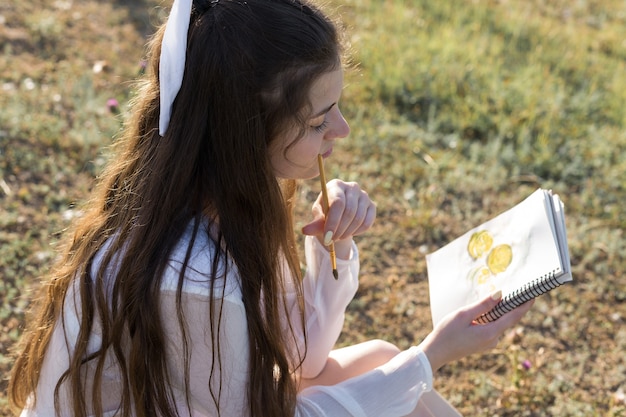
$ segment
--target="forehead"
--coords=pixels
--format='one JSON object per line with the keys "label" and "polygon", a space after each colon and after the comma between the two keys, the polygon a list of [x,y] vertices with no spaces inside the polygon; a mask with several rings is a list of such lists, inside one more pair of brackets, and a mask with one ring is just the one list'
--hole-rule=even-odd
{"label": "forehead", "polygon": [[323,74],[311,85],[310,97],[313,113],[315,115],[338,102],[343,88],[343,71],[342,67],[337,69]]}

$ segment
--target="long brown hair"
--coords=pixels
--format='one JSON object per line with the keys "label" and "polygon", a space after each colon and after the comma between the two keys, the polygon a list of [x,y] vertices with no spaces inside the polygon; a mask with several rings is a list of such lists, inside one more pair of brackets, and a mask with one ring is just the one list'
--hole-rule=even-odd
{"label": "long brown hair", "polygon": [[[91,201],[69,234],[62,255],[50,275],[21,343],[10,380],[9,395],[13,405],[22,409],[37,387],[44,357],[56,322],[63,317],[64,299],[71,286],[77,289],[81,325],[69,367],[54,389],[58,414],[60,385],[68,383],[73,416],[102,415],[101,379],[107,353],[112,353],[123,377],[120,410],[122,416],[177,416],[166,364],[164,331],[160,318],[160,284],[168,257],[190,222],[195,226],[190,248],[204,218],[220,224],[215,246],[215,259],[231,258],[239,272],[248,327],[250,364],[247,398],[251,416],[283,417],[294,414],[297,388],[293,376],[301,358],[291,358],[288,346],[292,341],[280,331],[286,312],[284,296],[285,280],[281,260],[286,258],[289,272],[297,279],[301,276],[291,216],[296,182],[276,180],[267,151],[271,141],[295,123],[302,123],[302,112],[307,110],[309,89],[318,76],[337,67],[340,52],[337,31],[330,20],[305,0],[194,1],[189,31],[185,77],[173,107],[169,128],[163,138],[158,135],[159,96],[158,65],[163,26],[149,43],[150,71],[138,89],[130,118]],[[101,329],[102,344],[94,353],[88,349],[92,329],[97,325]],[[93,389],[84,388],[84,369],[89,364],[94,370]],[[189,380],[188,344],[185,339],[181,350],[186,365],[185,374]],[[179,276],[177,303],[180,311],[182,285],[185,275],[184,267]],[[218,306],[211,304],[211,325],[219,325]],[[91,270],[96,252],[105,253],[94,274]],[[107,279],[107,269],[116,261],[116,275]],[[211,394],[219,409],[219,394],[211,387]],[[179,313],[180,328],[186,329],[185,318]]]}

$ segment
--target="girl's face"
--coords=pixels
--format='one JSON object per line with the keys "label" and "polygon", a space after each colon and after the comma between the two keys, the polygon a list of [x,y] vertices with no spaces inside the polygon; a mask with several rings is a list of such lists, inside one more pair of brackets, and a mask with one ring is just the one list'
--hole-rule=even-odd
{"label": "girl's face", "polygon": [[351,130],[339,109],[338,104],[343,87],[343,73],[341,69],[323,74],[313,83],[309,96],[313,111],[311,116],[306,123],[304,136],[294,142],[294,138],[297,134],[298,128],[292,129],[274,141],[270,147],[270,159],[277,177],[288,179],[308,179],[316,177],[319,173],[317,155],[321,154],[325,158],[331,155],[336,138],[345,138]]}

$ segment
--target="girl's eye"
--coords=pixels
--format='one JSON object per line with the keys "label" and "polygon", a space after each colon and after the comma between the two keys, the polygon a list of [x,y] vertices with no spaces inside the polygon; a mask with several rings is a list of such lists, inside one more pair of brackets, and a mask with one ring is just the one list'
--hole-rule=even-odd
{"label": "girl's eye", "polygon": [[323,133],[326,128],[328,124],[328,123],[325,119],[321,124],[316,126],[312,126],[315,130],[315,131],[319,133]]}

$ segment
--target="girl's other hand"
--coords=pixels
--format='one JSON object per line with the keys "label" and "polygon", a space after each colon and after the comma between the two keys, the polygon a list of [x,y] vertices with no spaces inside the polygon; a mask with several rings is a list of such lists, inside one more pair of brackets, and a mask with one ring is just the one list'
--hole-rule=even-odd
{"label": "girl's other hand", "polygon": [[346,182],[336,179],[327,182],[329,209],[325,217],[322,204],[322,194],[320,194],[314,203],[312,209],[314,220],[303,227],[302,232],[306,235],[316,236],[327,247],[331,242],[335,242],[335,248],[339,258],[348,258],[352,237],[363,233],[371,227],[376,217],[376,206],[365,191],[364,192],[356,182]]}
{"label": "girl's other hand", "polygon": [[472,354],[495,348],[504,331],[519,322],[533,304],[533,299],[501,317],[496,321],[485,324],[478,324],[473,320],[492,309],[501,299],[501,291],[493,295],[482,300],[451,313],[445,317],[425,339],[420,346],[430,361],[431,366],[434,372],[445,364]]}

